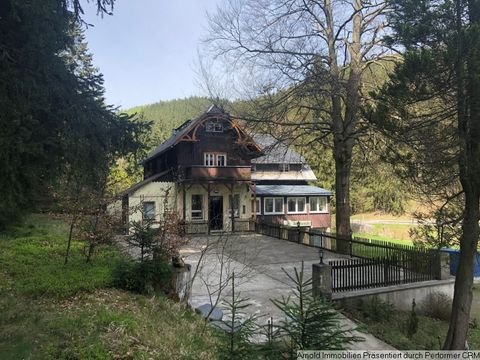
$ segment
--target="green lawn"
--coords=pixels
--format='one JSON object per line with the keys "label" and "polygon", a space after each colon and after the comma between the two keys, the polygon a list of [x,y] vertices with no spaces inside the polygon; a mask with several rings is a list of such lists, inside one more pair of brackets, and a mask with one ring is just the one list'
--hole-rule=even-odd
{"label": "green lawn", "polygon": [[372,230],[368,232],[354,233],[354,236],[362,237],[375,240],[386,241],[399,244],[408,245],[412,245],[413,243],[409,236],[409,230],[411,227],[411,225],[397,224],[371,224]]}
{"label": "green lawn", "polygon": [[36,215],[29,218],[25,225],[0,236],[0,359],[135,359],[139,358],[172,359],[210,359],[215,357],[215,341],[200,319],[188,309],[159,295],[152,297],[137,295],[111,288],[115,264],[122,256],[114,246],[105,246],[99,249],[91,264],[86,264],[83,254],[83,243],[73,242],[71,260],[67,266],[62,265],[68,227],[62,222],[43,215]]}

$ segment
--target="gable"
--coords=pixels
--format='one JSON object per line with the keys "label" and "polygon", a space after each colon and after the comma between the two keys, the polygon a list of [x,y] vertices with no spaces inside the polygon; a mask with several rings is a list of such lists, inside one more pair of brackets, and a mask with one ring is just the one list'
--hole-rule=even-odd
{"label": "gable", "polygon": [[201,141],[203,137],[207,141],[223,141],[232,142],[247,156],[251,158],[257,157],[261,155],[261,149],[256,143],[243,129],[239,121],[233,118],[222,110],[212,105],[205,113],[194,119],[188,120],[179,127],[173,130],[172,136],[151,152],[143,162],[146,162],[158,156],[181,143],[195,143]]}

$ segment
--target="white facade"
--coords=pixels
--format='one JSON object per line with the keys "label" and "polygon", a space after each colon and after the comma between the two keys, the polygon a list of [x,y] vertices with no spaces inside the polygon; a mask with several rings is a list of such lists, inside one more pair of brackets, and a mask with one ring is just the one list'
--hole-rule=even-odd
{"label": "white facade", "polygon": [[157,224],[162,221],[163,214],[166,210],[171,211],[175,211],[177,207],[177,201],[176,184],[169,182],[150,182],[128,195],[128,222],[130,223],[134,221],[142,221],[142,217],[144,216],[144,211],[145,203],[153,203],[154,207],[153,222]]}
{"label": "white facade", "polygon": [[[248,230],[248,222],[252,216],[252,193],[250,188],[246,183],[238,184],[182,184],[170,182],[158,182],[152,181],[127,194],[128,200],[128,223],[135,221],[141,221],[147,218],[153,220],[155,226],[162,222],[164,211],[176,211],[179,219],[184,219],[187,226],[187,232],[198,233],[207,233],[210,226],[210,231],[232,231],[232,223],[231,200],[233,196],[234,210],[235,231]],[[217,224],[212,224],[211,217],[215,215],[218,220]],[[192,200],[196,197],[196,207],[194,208]],[[210,195],[207,193],[210,188]]]}

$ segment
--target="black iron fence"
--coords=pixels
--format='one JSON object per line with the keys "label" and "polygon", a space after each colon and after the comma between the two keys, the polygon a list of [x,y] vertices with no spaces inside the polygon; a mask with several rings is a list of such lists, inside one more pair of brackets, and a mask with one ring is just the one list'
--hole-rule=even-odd
{"label": "black iron fence", "polygon": [[309,246],[320,248],[353,257],[349,259],[345,259],[328,262],[332,267],[333,292],[340,291],[353,290],[438,279],[440,275],[440,253],[436,250],[356,237],[349,239],[342,238],[334,234],[311,229],[286,227],[276,224],[271,224],[256,222],[254,230],[258,233]]}
{"label": "black iron fence", "polygon": [[407,267],[401,266],[387,258],[387,259],[352,258],[352,259],[329,260],[329,264],[332,268],[332,292],[337,292],[359,290],[403,284],[436,279],[436,273],[433,267],[428,271],[420,271],[413,270]]}

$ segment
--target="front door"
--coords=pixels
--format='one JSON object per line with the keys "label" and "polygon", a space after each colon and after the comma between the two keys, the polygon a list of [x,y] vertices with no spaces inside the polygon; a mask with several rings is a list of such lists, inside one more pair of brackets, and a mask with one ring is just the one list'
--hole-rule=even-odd
{"label": "front door", "polygon": [[209,203],[209,222],[210,230],[223,230],[223,196],[211,196]]}

